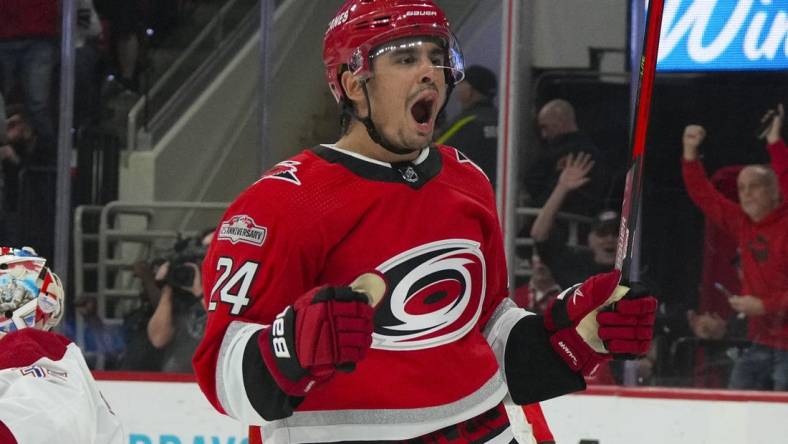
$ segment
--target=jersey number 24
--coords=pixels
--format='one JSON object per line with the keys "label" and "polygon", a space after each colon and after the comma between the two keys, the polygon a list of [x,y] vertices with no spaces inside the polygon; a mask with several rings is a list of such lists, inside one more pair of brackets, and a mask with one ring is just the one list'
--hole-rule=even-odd
{"label": "jersey number 24", "polygon": [[241,311],[250,301],[247,295],[259,266],[257,262],[245,261],[237,270],[234,266],[232,258],[226,257],[220,257],[217,262],[216,272],[220,274],[211,291],[210,301],[208,307],[208,311],[214,311],[217,306],[217,300],[231,305],[230,313],[237,316]]}

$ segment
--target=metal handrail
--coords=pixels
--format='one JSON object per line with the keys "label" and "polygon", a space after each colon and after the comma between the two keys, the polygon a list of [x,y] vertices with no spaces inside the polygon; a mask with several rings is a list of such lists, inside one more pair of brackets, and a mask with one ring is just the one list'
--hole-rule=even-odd
{"label": "metal handrail", "polygon": [[[581,224],[586,225],[592,224],[594,219],[591,217],[575,214],[574,213],[558,212],[556,215],[555,219],[569,222],[569,234],[567,242],[568,245],[575,246],[579,244],[579,227]],[[515,210],[517,216],[532,216],[537,217],[542,208],[534,207],[519,207]],[[520,237],[516,239],[531,239],[527,237]]]}
{"label": "metal handrail", "polygon": [[[74,297],[80,297],[85,294],[84,285],[84,243],[86,239],[83,228],[83,217],[86,213],[99,214],[102,207],[98,205],[81,205],[76,208],[74,214],[74,219],[72,231],[73,235],[73,248],[74,260],[73,267]],[[75,340],[78,345],[85,345],[85,330],[84,321],[81,316],[75,316]],[[66,298],[67,303],[70,298]]]}
{"label": "metal handrail", "polygon": [[[98,234],[93,233],[87,234],[84,228],[84,217],[89,214],[100,215],[103,207],[99,205],[81,205],[74,210],[74,223],[72,228],[73,240],[73,248],[74,298],[81,298],[89,294],[98,298],[97,293],[85,291],[84,279],[86,270],[98,270],[98,263],[102,261],[97,257],[97,263],[86,263],[84,249],[86,243],[98,244],[99,238]],[[87,340],[85,336],[86,328],[85,321],[82,316],[77,313],[75,319],[74,341],[84,349]],[[133,209],[123,214],[145,216],[149,222],[153,215],[150,211]],[[97,368],[103,368],[105,361],[104,356],[98,353],[87,353],[86,357],[95,356]]]}
{"label": "metal handrail", "polygon": [[132,211],[151,211],[157,209],[166,209],[175,210],[179,209],[188,210],[196,209],[201,210],[224,210],[229,204],[225,202],[140,202],[134,203],[119,201],[114,201],[103,207],[100,214],[98,248],[97,280],[98,284],[97,291],[99,313],[106,314],[106,297],[108,293],[108,260],[110,259],[109,250],[110,239],[114,242],[119,242],[127,238],[133,241],[145,240],[150,242],[156,239],[170,238],[176,239],[180,232],[176,230],[112,230],[109,225],[111,216],[121,213],[128,213]]}
{"label": "metal handrail", "polygon": [[[571,246],[575,246],[579,245],[579,229],[581,225],[588,226],[592,224],[594,219],[590,217],[571,213],[562,212],[558,212],[555,217],[556,221],[561,220],[569,223],[567,245]],[[542,208],[534,207],[517,207],[514,212],[518,216],[530,216],[537,217]],[[515,246],[533,246],[534,242],[533,238],[527,236],[525,237],[514,237]],[[516,276],[525,277],[530,277],[533,271],[529,268],[519,268],[514,264],[510,264]]]}
{"label": "metal handrail", "polygon": [[[74,244],[74,296],[78,297],[90,295],[96,298],[98,314],[105,325],[119,325],[123,321],[107,315],[107,299],[121,300],[138,296],[138,291],[125,288],[109,288],[107,274],[113,270],[122,270],[132,264],[126,261],[109,258],[110,245],[126,240],[149,243],[165,237],[175,239],[180,232],[173,230],[155,230],[149,229],[154,222],[155,210],[201,210],[216,211],[226,209],[229,203],[223,202],[138,202],[134,203],[115,201],[104,206],[92,205],[83,205],[76,208],[74,214],[74,225],[72,229]],[[145,217],[145,229],[125,230],[114,226],[115,217],[124,215]],[[86,329],[85,320],[78,314],[75,318],[74,341],[83,348],[86,344]],[[97,286],[96,292],[85,292],[85,273],[88,269],[96,271]],[[96,234],[85,231],[84,220],[87,215],[99,215],[99,221]],[[88,243],[96,244],[98,252],[95,263],[85,263],[85,248]],[[104,369],[106,358],[102,352],[85,352],[87,357],[94,358],[96,369]]]}
{"label": "metal handrail", "polygon": [[184,50],[180,55],[158,79],[153,87],[145,94],[141,96],[130,110],[127,117],[127,149],[134,150],[137,148],[138,117],[150,100],[158,94],[179,69],[201,46],[205,42],[215,33],[218,41],[217,46],[221,46],[221,42],[224,38],[222,30],[225,17],[229,10],[234,7],[239,0],[229,0],[226,4],[222,6],[215,16],[201,31]]}

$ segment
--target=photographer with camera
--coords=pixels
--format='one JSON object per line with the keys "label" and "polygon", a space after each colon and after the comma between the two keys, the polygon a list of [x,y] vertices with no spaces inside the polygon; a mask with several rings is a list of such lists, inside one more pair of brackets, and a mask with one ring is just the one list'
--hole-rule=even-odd
{"label": "photographer with camera", "polygon": [[161,287],[160,298],[154,312],[147,325],[147,334],[151,343],[155,348],[163,351],[161,371],[167,372],[192,373],[191,358],[203,335],[207,313],[203,301],[202,283],[200,268],[207,247],[213,235],[213,228],[201,236],[180,240],[174,247],[175,253],[160,266],[156,273],[156,281]]}

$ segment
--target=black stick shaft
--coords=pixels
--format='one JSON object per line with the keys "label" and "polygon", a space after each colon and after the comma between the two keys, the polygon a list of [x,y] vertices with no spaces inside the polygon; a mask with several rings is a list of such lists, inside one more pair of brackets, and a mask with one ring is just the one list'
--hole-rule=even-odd
{"label": "black stick shaft", "polygon": [[664,0],[650,0],[649,4],[643,50],[641,58],[638,94],[636,104],[634,125],[630,135],[630,144],[632,148],[632,162],[626,177],[625,189],[622,203],[621,220],[616,258],[616,268],[622,271],[622,278],[625,282],[631,279],[631,271],[632,255],[639,238],[636,234],[639,210],[642,199],[642,178],[644,167],[645,148],[657,60],[662,19]]}

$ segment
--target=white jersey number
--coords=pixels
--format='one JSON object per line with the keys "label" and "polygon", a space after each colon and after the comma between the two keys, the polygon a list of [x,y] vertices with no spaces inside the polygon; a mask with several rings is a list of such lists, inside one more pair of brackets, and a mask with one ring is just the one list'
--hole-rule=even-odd
{"label": "white jersey number", "polygon": [[[250,301],[247,295],[259,266],[257,262],[246,261],[241,266],[234,270],[233,260],[228,257],[220,257],[217,262],[216,271],[221,273],[211,291],[211,296],[208,308],[209,311],[214,311],[217,306],[217,289],[218,291],[218,299],[222,302],[232,305],[230,313],[237,316],[241,311]],[[236,292],[232,291],[237,287]]]}

